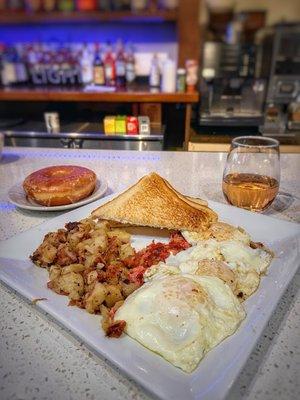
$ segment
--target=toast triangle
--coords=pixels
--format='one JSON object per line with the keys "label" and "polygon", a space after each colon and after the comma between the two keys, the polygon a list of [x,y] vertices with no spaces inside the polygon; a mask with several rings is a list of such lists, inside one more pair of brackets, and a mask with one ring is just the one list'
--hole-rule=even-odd
{"label": "toast triangle", "polygon": [[151,173],[142,178],[134,185],[113,199],[93,211],[92,215],[101,219],[116,221],[125,224],[156,227],[157,228],[162,228],[200,232],[207,229],[211,223],[218,219],[217,214],[208,207],[187,199],[182,195],[173,189],[172,186],[156,173]]}

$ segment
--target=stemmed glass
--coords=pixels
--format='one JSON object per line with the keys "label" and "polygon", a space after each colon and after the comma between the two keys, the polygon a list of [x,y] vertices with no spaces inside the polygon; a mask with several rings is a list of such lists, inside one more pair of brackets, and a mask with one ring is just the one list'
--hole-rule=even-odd
{"label": "stemmed glass", "polygon": [[223,193],[227,201],[232,205],[254,211],[260,212],[266,210],[273,202],[279,190],[280,178],[280,163],[279,142],[275,139],[266,137],[252,136],[241,136],[232,140],[230,151],[229,151],[223,175],[223,181],[222,185]]}

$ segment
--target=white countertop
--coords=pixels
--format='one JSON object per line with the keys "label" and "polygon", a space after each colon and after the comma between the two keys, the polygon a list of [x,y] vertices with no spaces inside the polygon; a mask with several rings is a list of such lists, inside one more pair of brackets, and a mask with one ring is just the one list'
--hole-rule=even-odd
{"label": "white countertop", "polygon": [[[98,399],[135,400],[152,398],[143,389],[127,378],[106,360],[94,355],[82,342],[56,323],[51,317],[45,314],[7,287],[0,283],[0,399],[58,399]],[[125,188],[150,171],[156,171],[165,177],[180,191],[207,199],[224,202],[221,187],[222,172],[226,157],[225,153],[149,152],[12,148],[5,148],[3,157],[0,161],[0,241],[8,238],[59,214],[55,212],[42,213],[19,210],[8,201],[7,191],[14,184],[21,181],[31,172],[46,166],[64,164],[74,164],[86,166],[108,181],[110,190],[114,192]],[[248,361],[228,397],[231,400],[244,398],[266,400],[297,399],[300,391],[300,292],[300,275],[299,270],[279,304]],[[272,216],[300,223],[300,154],[284,154],[281,158],[281,180],[280,193],[267,213]]]}

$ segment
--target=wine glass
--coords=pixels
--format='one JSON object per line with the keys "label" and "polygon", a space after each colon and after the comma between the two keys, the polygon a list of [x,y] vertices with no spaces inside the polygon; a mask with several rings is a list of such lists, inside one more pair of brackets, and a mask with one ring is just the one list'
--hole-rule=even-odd
{"label": "wine glass", "polygon": [[261,212],[267,209],[273,202],[279,190],[280,176],[280,163],[279,142],[275,139],[266,137],[252,136],[241,136],[233,139],[231,145],[228,155],[223,175],[223,181],[222,185],[223,193],[227,201],[232,205],[254,211]]}

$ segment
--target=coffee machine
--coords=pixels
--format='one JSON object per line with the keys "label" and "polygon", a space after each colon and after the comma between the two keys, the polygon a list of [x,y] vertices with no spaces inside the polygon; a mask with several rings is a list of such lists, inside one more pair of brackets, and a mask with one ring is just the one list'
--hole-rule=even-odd
{"label": "coffee machine", "polygon": [[231,44],[219,42],[205,42],[203,52],[203,60],[200,84],[201,101],[199,109],[199,126],[214,127],[220,126],[225,127],[258,127],[263,121],[263,108],[266,91],[266,80],[257,77],[256,65],[257,51],[255,44],[245,44],[239,43]]}
{"label": "coffee machine", "polygon": [[276,26],[272,35],[272,52],[270,69],[270,73],[263,124],[260,127],[260,131],[263,135],[270,136],[294,136],[300,133],[300,24],[280,25]]}

